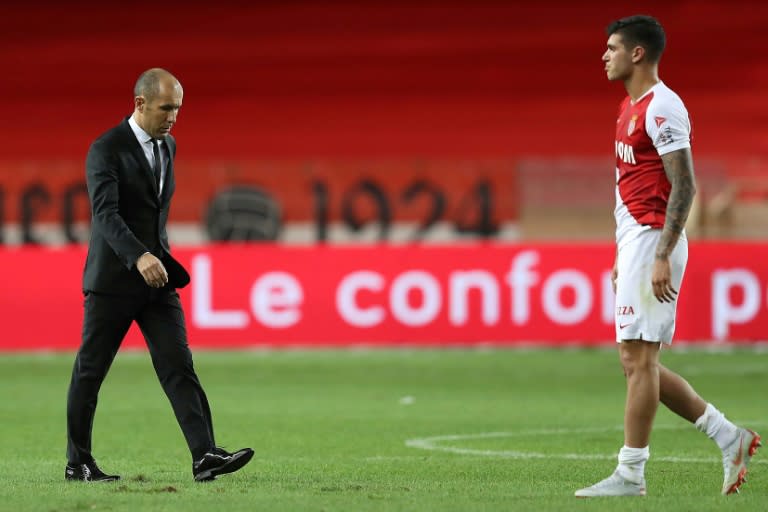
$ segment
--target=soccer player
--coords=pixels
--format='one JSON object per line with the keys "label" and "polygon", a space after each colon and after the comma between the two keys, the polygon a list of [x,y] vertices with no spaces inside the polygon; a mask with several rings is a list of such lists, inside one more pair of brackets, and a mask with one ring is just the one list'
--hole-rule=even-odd
{"label": "soccer player", "polygon": [[628,95],[620,105],[616,127],[616,229],[617,251],[612,274],[616,299],[615,326],[620,357],[627,383],[624,423],[624,446],[619,450],[617,467],[612,475],[592,486],[576,491],[578,497],[646,495],[644,467],[649,457],[649,437],[659,402],[690,422],[716,442],[721,451],[724,470],[723,494],[736,493],[744,481],[750,459],[761,444],[759,434],[736,426],[711,404],[705,402],[683,378],[659,363],[661,344],[671,345],[674,330],[677,299],[688,255],[684,226],[695,194],[695,184],[690,144],[690,124],[687,111],[681,99],[658,78],[658,65],[666,43],[665,33],[658,21],[649,16],[636,15],[614,21],[607,28],[607,48],[602,58],[609,81],[623,81]]}

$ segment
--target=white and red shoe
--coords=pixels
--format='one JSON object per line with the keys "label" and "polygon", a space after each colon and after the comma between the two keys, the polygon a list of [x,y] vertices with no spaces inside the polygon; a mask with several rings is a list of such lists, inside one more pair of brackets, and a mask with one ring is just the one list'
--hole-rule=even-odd
{"label": "white and red shoe", "polygon": [[646,496],[645,479],[638,483],[627,480],[620,475],[616,470],[611,476],[589,487],[578,490],[574,493],[576,497],[598,497],[621,496]]}
{"label": "white and red shoe", "polygon": [[741,485],[746,481],[747,467],[751,458],[762,444],[760,435],[748,429],[739,428],[737,437],[732,444],[723,451],[724,480],[722,490],[722,494],[726,495],[738,493]]}

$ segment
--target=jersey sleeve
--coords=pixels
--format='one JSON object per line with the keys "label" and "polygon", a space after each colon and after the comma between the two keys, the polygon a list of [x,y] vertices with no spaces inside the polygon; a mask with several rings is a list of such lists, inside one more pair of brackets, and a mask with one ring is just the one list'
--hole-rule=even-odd
{"label": "jersey sleeve", "polygon": [[649,106],[646,117],[646,131],[653,143],[659,155],[663,155],[679,149],[690,148],[690,135],[691,131],[688,113],[682,101],[675,95],[664,95],[654,99]]}

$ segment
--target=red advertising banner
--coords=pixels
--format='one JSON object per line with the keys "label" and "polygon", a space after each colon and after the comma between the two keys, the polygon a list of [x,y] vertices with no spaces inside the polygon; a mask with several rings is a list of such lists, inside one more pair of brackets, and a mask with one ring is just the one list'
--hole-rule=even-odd
{"label": "red advertising banner", "polygon": [[[180,292],[185,307],[190,345],[212,349],[263,346],[423,345],[427,346],[492,344],[592,345],[613,343],[614,302],[609,276],[615,248],[610,243],[588,244],[573,244],[426,246],[291,247],[271,245],[234,245],[179,249],[173,254],[189,268],[193,283]],[[690,259],[679,303],[675,340],[695,342],[754,342],[768,339],[768,243],[691,243]],[[0,251],[2,335],[0,350],[70,350],[78,347],[82,317],[81,274],[86,248],[8,248]],[[134,327],[124,346],[140,347],[144,344]]]}

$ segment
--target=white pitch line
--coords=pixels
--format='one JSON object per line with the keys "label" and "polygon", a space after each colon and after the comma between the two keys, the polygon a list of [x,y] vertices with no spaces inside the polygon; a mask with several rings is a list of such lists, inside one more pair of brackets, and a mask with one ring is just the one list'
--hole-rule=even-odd
{"label": "white pitch line", "polygon": [[[616,454],[607,455],[603,454],[547,453],[510,450],[495,450],[464,448],[459,446],[443,445],[441,443],[478,439],[520,437],[565,435],[622,431],[624,426],[597,428],[596,427],[571,429],[566,428],[554,429],[544,429],[513,432],[490,432],[474,434],[464,434],[446,435],[409,439],[404,442],[406,446],[419,449],[452,453],[456,454],[521,459],[554,459],[577,460],[612,460],[616,458]],[[656,461],[679,463],[708,463],[719,462],[719,459],[714,457],[708,458],[663,456],[652,458]],[[690,429],[690,426],[655,425],[653,430],[677,430]],[[767,460],[757,459],[752,464],[768,464]],[[763,422],[748,422],[749,425],[764,426]]]}

